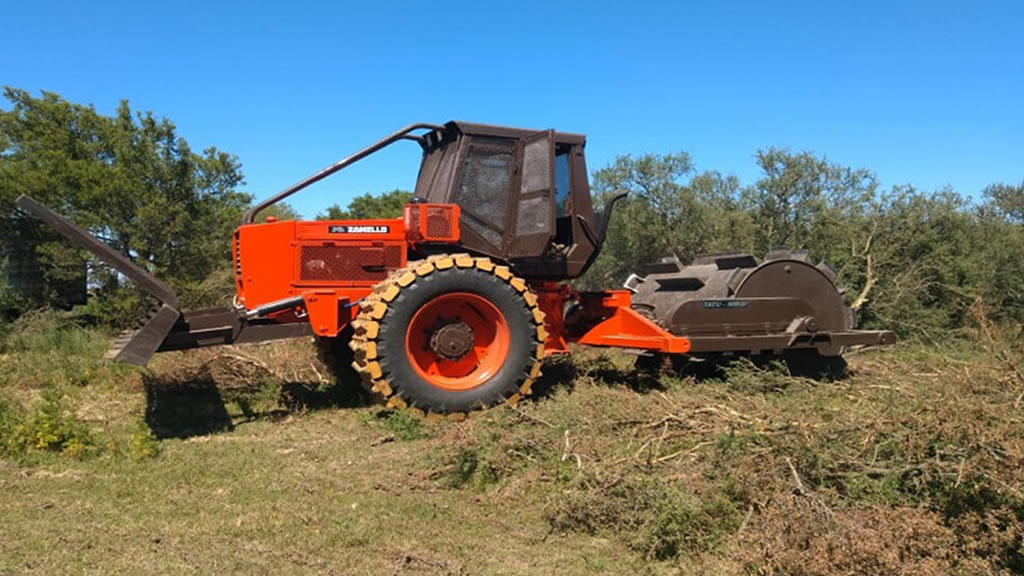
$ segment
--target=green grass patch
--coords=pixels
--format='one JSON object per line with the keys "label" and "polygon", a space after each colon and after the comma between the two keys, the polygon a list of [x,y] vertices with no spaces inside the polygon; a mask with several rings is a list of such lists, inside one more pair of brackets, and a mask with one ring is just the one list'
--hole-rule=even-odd
{"label": "green grass patch", "polygon": [[637,474],[616,480],[610,486],[601,486],[582,479],[577,487],[554,498],[549,507],[548,519],[553,529],[563,532],[581,532],[593,535],[610,535],[620,539],[647,559],[666,560],[681,556],[688,557],[715,552],[724,538],[740,525],[743,517],[727,493],[697,494],[684,487],[663,482],[653,476]]}
{"label": "green grass patch", "polygon": [[281,397],[282,383],[274,377],[267,375],[261,375],[260,377],[242,386],[224,389],[221,393],[225,405],[230,413],[236,413],[246,419],[252,419],[284,410]]}
{"label": "green grass patch", "polygon": [[443,478],[443,485],[450,488],[458,488],[471,487],[477,489],[482,489],[495,484],[500,480],[502,473],[492,460],[490,451],[487,447],[471,446],[460,449],[456,454],[451,464]]}
{"label": "green grass patch", "polygon": [[382,431],[397,440],[407,442],[425,439],[431,435],[430,425],[421,418],[406,411],[398,411],[387,409],[371,409],[360,413],[360,419],[365,425]]}
{"label": "green grass patch", "polygon": [[110,343],[110,339],[107,333],[97,328],[78,325],[73,317],[68,314],[50,310],[41,310],[26,314],[15,321],[4,339],[4,370],[0,371],[0,386],[33,389],[52,387],[99,385],[117,385],[137,369],[127,365],[101,361]]}

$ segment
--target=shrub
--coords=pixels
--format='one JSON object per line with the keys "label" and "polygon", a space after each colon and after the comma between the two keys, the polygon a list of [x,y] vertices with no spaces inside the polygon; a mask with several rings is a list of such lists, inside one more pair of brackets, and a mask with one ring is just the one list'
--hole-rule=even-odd
{"label": "shrub", "polygon": [[647,558],[668,559],[682,555],[687,556],[699,554],[717,549],[724,536],[739,528],[741,516],[732,502],[721,496],[715,495],[708,498],[697,498],[688,495],[682,498],[669,498],[658,504],[659,515],[646,529],[639,544],[646,547]]}
{"label": "shrub", "polygon": [[8,444],[8,439],[12,437],[13,432],[19,420],[13,404],[5,398],[0,395],[0,454],[9,452],[10,448]]}
{"label": "shrub", "polygon": [[149,426],[141,419],[131,437],[130,452],[134,458],[139,460],[156,457],[159,453],[160,445],[159,441]]}
{"label": "shrub", "polygon": [[43,390],[43,398],[32,413],[19,422],[8,422],[4,436],[4,443],[7,453],[22,454],[34,450],[59,453],[78,458],[86,456],[94,447],[94,442],[87,426],[68,409],[60,392],[54,389]]}

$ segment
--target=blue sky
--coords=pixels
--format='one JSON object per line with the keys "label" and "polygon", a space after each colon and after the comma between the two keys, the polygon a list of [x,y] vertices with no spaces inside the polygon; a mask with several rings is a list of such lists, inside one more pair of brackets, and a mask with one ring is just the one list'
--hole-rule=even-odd
{"label": "blue sky", "polygon": [[[214,145],[241,157],[249,191],[260,199],[409,122],[456,119],[587,133],[590,169],[609,163],[618,154],[688,150],[700,168],[737,174],[746,184],[756,178],[755,150],[772,145],[814,151],[840,163],[875,170],[885,186],[908,183],[930,191],[948,185],[973,196],[988,183],[1024,181],[1024,3],[972,1],[526,2],[294,2],[263,5],[209,2],[35,2],[0,0],[0,83],[38,92],[42,88],[111,113],[120,98],[173,120],[194,149]],[[294,204],[305,216],[361,193],[411,186],[417,170],[418,148],[411,143],[373,157],[295,197]]]}

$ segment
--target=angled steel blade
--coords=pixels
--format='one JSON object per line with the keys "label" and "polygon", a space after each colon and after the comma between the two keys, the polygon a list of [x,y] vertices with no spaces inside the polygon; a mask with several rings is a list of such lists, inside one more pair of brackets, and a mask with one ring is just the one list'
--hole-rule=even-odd
{"label": "angled steel blade", "polygon": [[26,195],[17,198],[17,206],[47,223],[71,242],[87,250],[111,266],[160,301],[159,307],[155,309],[142,327],[137,330],[125,333],[114,342],[106,357],[118,361],[144,366],[153,354],[157,351],[174,327],[180,315],[176,293],[172,288],[116,250],[96,239],[85,230]]}
{"label": "angled steel blade", "polygon": [[17,200],[18,207],[45,221],[71,242],[89,251],[127,277],[163,303],[177,308],[178,304],[176,294],[172,288],[133,262],[124,255],[96,239],[83,229],[26,195],[22,195]]}
{"label": "angled steel blade", "polygon": [[180,315],[179,311],[167,305],[163,304],[149,320],[138,330],[127,333],[116,341],[113,346],[106,354],[106,358],[121,362],[142,366],[146,365],[148,361],[164,342],[167,336],[174,327]]}

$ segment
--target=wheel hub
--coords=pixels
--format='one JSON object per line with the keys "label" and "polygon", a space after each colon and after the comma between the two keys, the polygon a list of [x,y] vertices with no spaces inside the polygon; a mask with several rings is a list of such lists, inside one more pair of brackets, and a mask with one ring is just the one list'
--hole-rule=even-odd
{"label": "wheel hub", "polygon": [[430,338],[430,347],[440,357],[449,360],[458,360],[465,356],[472,348],[474,341],[474,332],[470,326],[461,320],[457,320],[446,323],[435,329]]}
{"label": "wheel hub", "polygon": [[509,354],[510,333],[507,321],[501,311],[486,297],[471,292],[447,292],[434,297],[421,305],[410,320],[406,333],[406,352],[413,371],[430,385],[450,391],[470,390],[487,382],[500,371]]}

